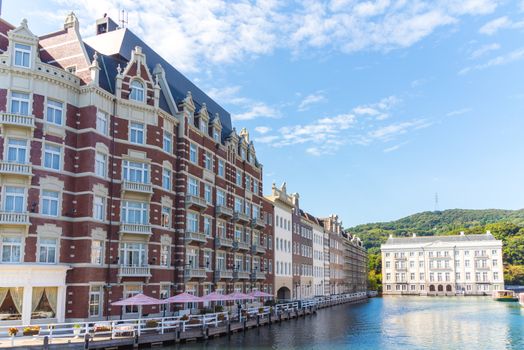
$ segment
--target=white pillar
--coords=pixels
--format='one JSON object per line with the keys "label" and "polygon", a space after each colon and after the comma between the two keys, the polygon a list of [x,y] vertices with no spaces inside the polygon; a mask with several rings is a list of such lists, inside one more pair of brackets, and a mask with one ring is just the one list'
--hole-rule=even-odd
{"label": "white pillar", "polygon": [[58,322],[63,323],[65,320],[66,297],[66,287],[64,286],[61,286],[57,287],[57,304],[56,317]]}
{"label": "white pillar", "polygon": [[23,288],[23,294],[22,315],[22,325],[26,325],[30,324],[31,320],[32,306],[32,286],[26,284]]}

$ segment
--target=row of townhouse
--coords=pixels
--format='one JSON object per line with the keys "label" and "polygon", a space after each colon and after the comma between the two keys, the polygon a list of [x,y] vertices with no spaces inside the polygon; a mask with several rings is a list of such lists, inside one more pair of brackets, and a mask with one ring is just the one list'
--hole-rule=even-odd
{"label": "row of townhouse", "polygon": [[[263,169],[247,130],[236,131],[227,112],[128,29],[119,27],[107,16],[96,21],[96,36],[84,39],[80,36],[78,18],[72,13],[67,16],[62,30],[41,36],[33,35],[25,19],[18,27],[0,20],[0,323],[29,323],[104,319],[136,316],[137,308],[111,307],[113,302],[142,292],[161,299],[185,291],[202,297],[212,291],[220,293],[263,291],[277,295],[276,283],[284,268],[284,261],[276,262],[276,256],[285,246],[290,256],[285,272],[297,283],[295,297],[331,292],[326,281],[331,266],[326,259],[330,252],[322,222],[301,212],[298,207],[287,216],[275,215],[277,204],[263,196]],[[147,314],[170,314],[175,306],[149,306],[142,311]],[[285,226],[289,232],[288,240],[275,239],[275,234]],[[294,237],[303,239],[292,254]],[[293,277],[293,261],[298,275]]]}
{"label": "row of townhouse", "polygon": [[342,224],[337,215],[332,215],[326,218],[318,218],[300,209],[300,194],[294,193],[287,194],[286,182],[279,188],[273,184],[271,194],[265,197],[274,205],[275,268],[274,273],[274,287],[277,299],[284,300],[310,298],[314,296],[330,295],[351,292],[362,292],[367,290],[367,255],[360,238],[352,236],[343,230]]}

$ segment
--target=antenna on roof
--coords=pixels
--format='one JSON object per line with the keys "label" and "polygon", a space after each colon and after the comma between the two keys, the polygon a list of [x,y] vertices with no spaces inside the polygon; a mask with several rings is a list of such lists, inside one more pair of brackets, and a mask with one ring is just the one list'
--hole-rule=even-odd
{"label": "antenna on roof", "polygon": [[439,202],[438,193],[435,193],[435,198],[434,211],[439,211]]}
{"label": "antenna on roof", "polygon": [[119,13],[119,18],[120,28],[125,28],[128,24],[128,13],[126,10],[122,9]]}

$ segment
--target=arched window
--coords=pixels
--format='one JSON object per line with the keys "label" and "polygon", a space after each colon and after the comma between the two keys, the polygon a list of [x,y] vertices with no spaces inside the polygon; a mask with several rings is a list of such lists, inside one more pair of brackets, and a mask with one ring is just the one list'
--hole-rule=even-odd
{"label": "arched window", "polygon": [[131,90],[129,98],[136,101],[143,102],[144,100],[144,88],[143,84],[139,81],[134,79],[131,83]]}

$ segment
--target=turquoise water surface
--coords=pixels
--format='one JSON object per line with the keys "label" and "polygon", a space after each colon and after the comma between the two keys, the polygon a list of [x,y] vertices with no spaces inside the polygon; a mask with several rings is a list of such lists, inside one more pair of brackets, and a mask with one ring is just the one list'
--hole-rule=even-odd
{"label": "turquoise water surface", "polygon": [[321,310],[315,315],[255,329],[233,335],[190,344],[181,344],[165,349],[242,349],[248,348],[271,349],[416,349],[524,349],[524,309],[517,303],[494,302],[488,297],[405,297],[375,298],[361,304],[343,305]]}

